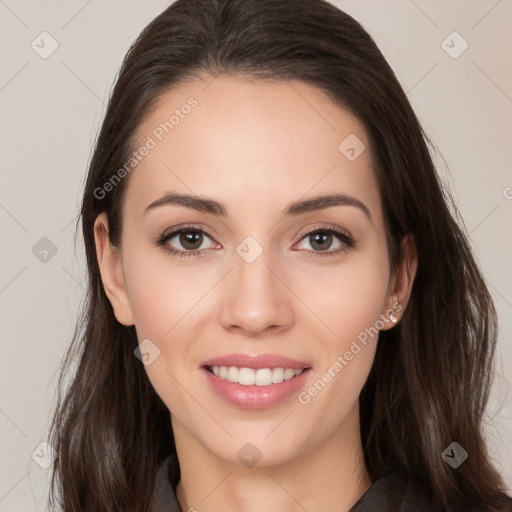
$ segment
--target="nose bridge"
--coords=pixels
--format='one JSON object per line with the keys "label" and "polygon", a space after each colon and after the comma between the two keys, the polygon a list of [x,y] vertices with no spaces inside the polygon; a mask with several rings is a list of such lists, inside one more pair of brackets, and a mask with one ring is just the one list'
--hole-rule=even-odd
{"label": "nose bridge", "polygon": [[234,272],[236,281],[240,286],[240,292],[243,293],[244,286],[251,295],[262,293],[268,293],[271,288],[275,288],[275,283],[273,282],[276,278],[274,273],[270,270],[275,263],[270,246],[263,247],[251,237],[249,237],[236,248],[236,257],[234,258],[235,272]]}
{"label": "nose bridge", "polygon": [[[234,268],[229,281],[229,290],[223,305],[222,320],[226,328],[239,327],[248,332],[254,334],[265,329],[270,326],[288,326],[292,318],[291,304],[287,298],[286,287],[281,281],[279,269],[271,247],[260,244],[255,238],[248,236],[237,247],[233,259]],[[269,237],[265,238],[268,243]]]}

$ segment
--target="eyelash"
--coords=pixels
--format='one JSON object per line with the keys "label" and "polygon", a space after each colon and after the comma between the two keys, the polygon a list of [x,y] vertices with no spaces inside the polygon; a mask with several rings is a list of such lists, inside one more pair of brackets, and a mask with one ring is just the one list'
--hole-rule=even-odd
{"label": "eyelash", "polygon": [[[346,232],[335,226],[316,226],[311,230],[301,236],[300,241],[309,236],[318,233],[334,234],[343,245],[343,247],[334,251],[316,251],[306,250],[306,256],[315,258],[320,257],[332,256],[337,254],[342,251],[347,252],[355,246],[355,242],[353,238],[349,236]],[[167,234],[162,234],[155,242],[156,246],[161,246],[165,251],[174,256],[181,257],[189,257],[193,256],[204,257],[206,251],[197,249],[192,251],[183,251],[175,249],[166,245],[166,242],[179,234],[186,232],[192,232],[204,234],[213,239],[213,235],[203,228],[197,228],[193,226],[186,226]]]}

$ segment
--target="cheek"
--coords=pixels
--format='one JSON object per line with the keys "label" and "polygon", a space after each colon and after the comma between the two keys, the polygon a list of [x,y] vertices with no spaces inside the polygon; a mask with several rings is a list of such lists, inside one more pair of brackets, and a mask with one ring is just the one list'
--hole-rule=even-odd
{"label": "cheek", "polygon": [[330,270],[323,276],[318,274],[310,277],[316,277],[317,287],[309,287],[308,301],[319,315],[325,327],[318,353],[319,363],[315,372],[299,402],[309,410],[314,418],[323,417],[327,429],[338,424],[357,400],[371,369],[378,339],[378,332],[382,328],[381,317],[386,298],[389,276],[387,254],[384,246],[376,245],[374,250],[355,255],[349,264],[340,266],[336,271]]}
{"label": "cheek", "polygon": [[171,338],[175,326],[182,322],[189,323],[194,314],[195,307],[206,292],[211,281],[202,273],[182,267],[174,261],[172,256],[167,256],[163,249],[148,248],[135,250],[128,256],[125,265],[127,272],[127,287],[129,291],[129,298],[135,324],[140,337],[154,338],[161,341]]}
{"label": "cheek", "polygon": [[195,402],[183,391],[181,383],[186,382],[192,370],[190,352],[194,348],[190,340],[197,338],[197,316],[201,314],[201,298],[207,292],[210,279],[199,276],[197,271],[185,270],[172,262],[171,257],[154,249],[138,249],[134,247],[125,260],[126,281],[139,344],[148,338],[159,350],[158,354],[145,369],[152,386],[170,411],[176,411],[185,416],[198,413],[194,409]]}
{"label": "cheek", "polygon": [[384,308],[389,280],[387,253],[381,248],[376,246],[373,251],[355,253],[338,265],[304,268],[301,278],[294,282],[293,289],[309,308],[311,319],[315,321],[323,337],[333,350],[339,351],[344,350],[351,340],[375,325]]}

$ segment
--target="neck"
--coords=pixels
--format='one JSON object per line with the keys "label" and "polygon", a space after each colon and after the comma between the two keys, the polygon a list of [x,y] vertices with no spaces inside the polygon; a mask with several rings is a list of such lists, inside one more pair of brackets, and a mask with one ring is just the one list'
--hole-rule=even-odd
{"label": "neck", "polygon": [[231,511],[258,512],[262,510],[270,512],[294,512],[300,510],[327,510],[348,511],[369,488],[372,483],[365,466],[359,431],[358,407],[328,439],[287,461],[276,464],[247,467],[241,463],[225,460],[214,454],[193,438],[183,425],[173,419],[173,427],[181,474],[181,478],[176,488],[177,498],[183,511],[199,509],[203,512],[212,512],[220,510]]}

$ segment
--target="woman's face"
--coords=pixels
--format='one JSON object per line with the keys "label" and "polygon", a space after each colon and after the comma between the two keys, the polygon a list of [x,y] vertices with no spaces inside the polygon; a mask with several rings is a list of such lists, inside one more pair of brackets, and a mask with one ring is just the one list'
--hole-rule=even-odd
{"label": "woman's face", "polygon": [[[389,311],[398,298],[404,306],[408,294],[390,274],[382,207],[372,165],[367,135],[361,123],[313,87],[300,82],[246,82],[222,76],[210,82],[196,80],[165,94],[138,130],[138,166],[130,171],[123,209],[123,231],[120,251],[102,250],[102,214],[95,229],[103,281],[118,320],[125,325],[135,324],[147,374],[154,388],[169,409],[177,442],[234,462],[260,458],[260,464],[275,464],[299,457],[308,450],[333,444],[340,439],[358,439],[358,396],[368,376],[376,349],[377,330],[390,328]],[[152,203],[172,194],[191,196],[190,201]],[[209,372],[208,364],[228,367],[217,376]],[[335,199],[314,201],[317,197],[338,195]],[[165,237],[182,228],[184,232]]]}

